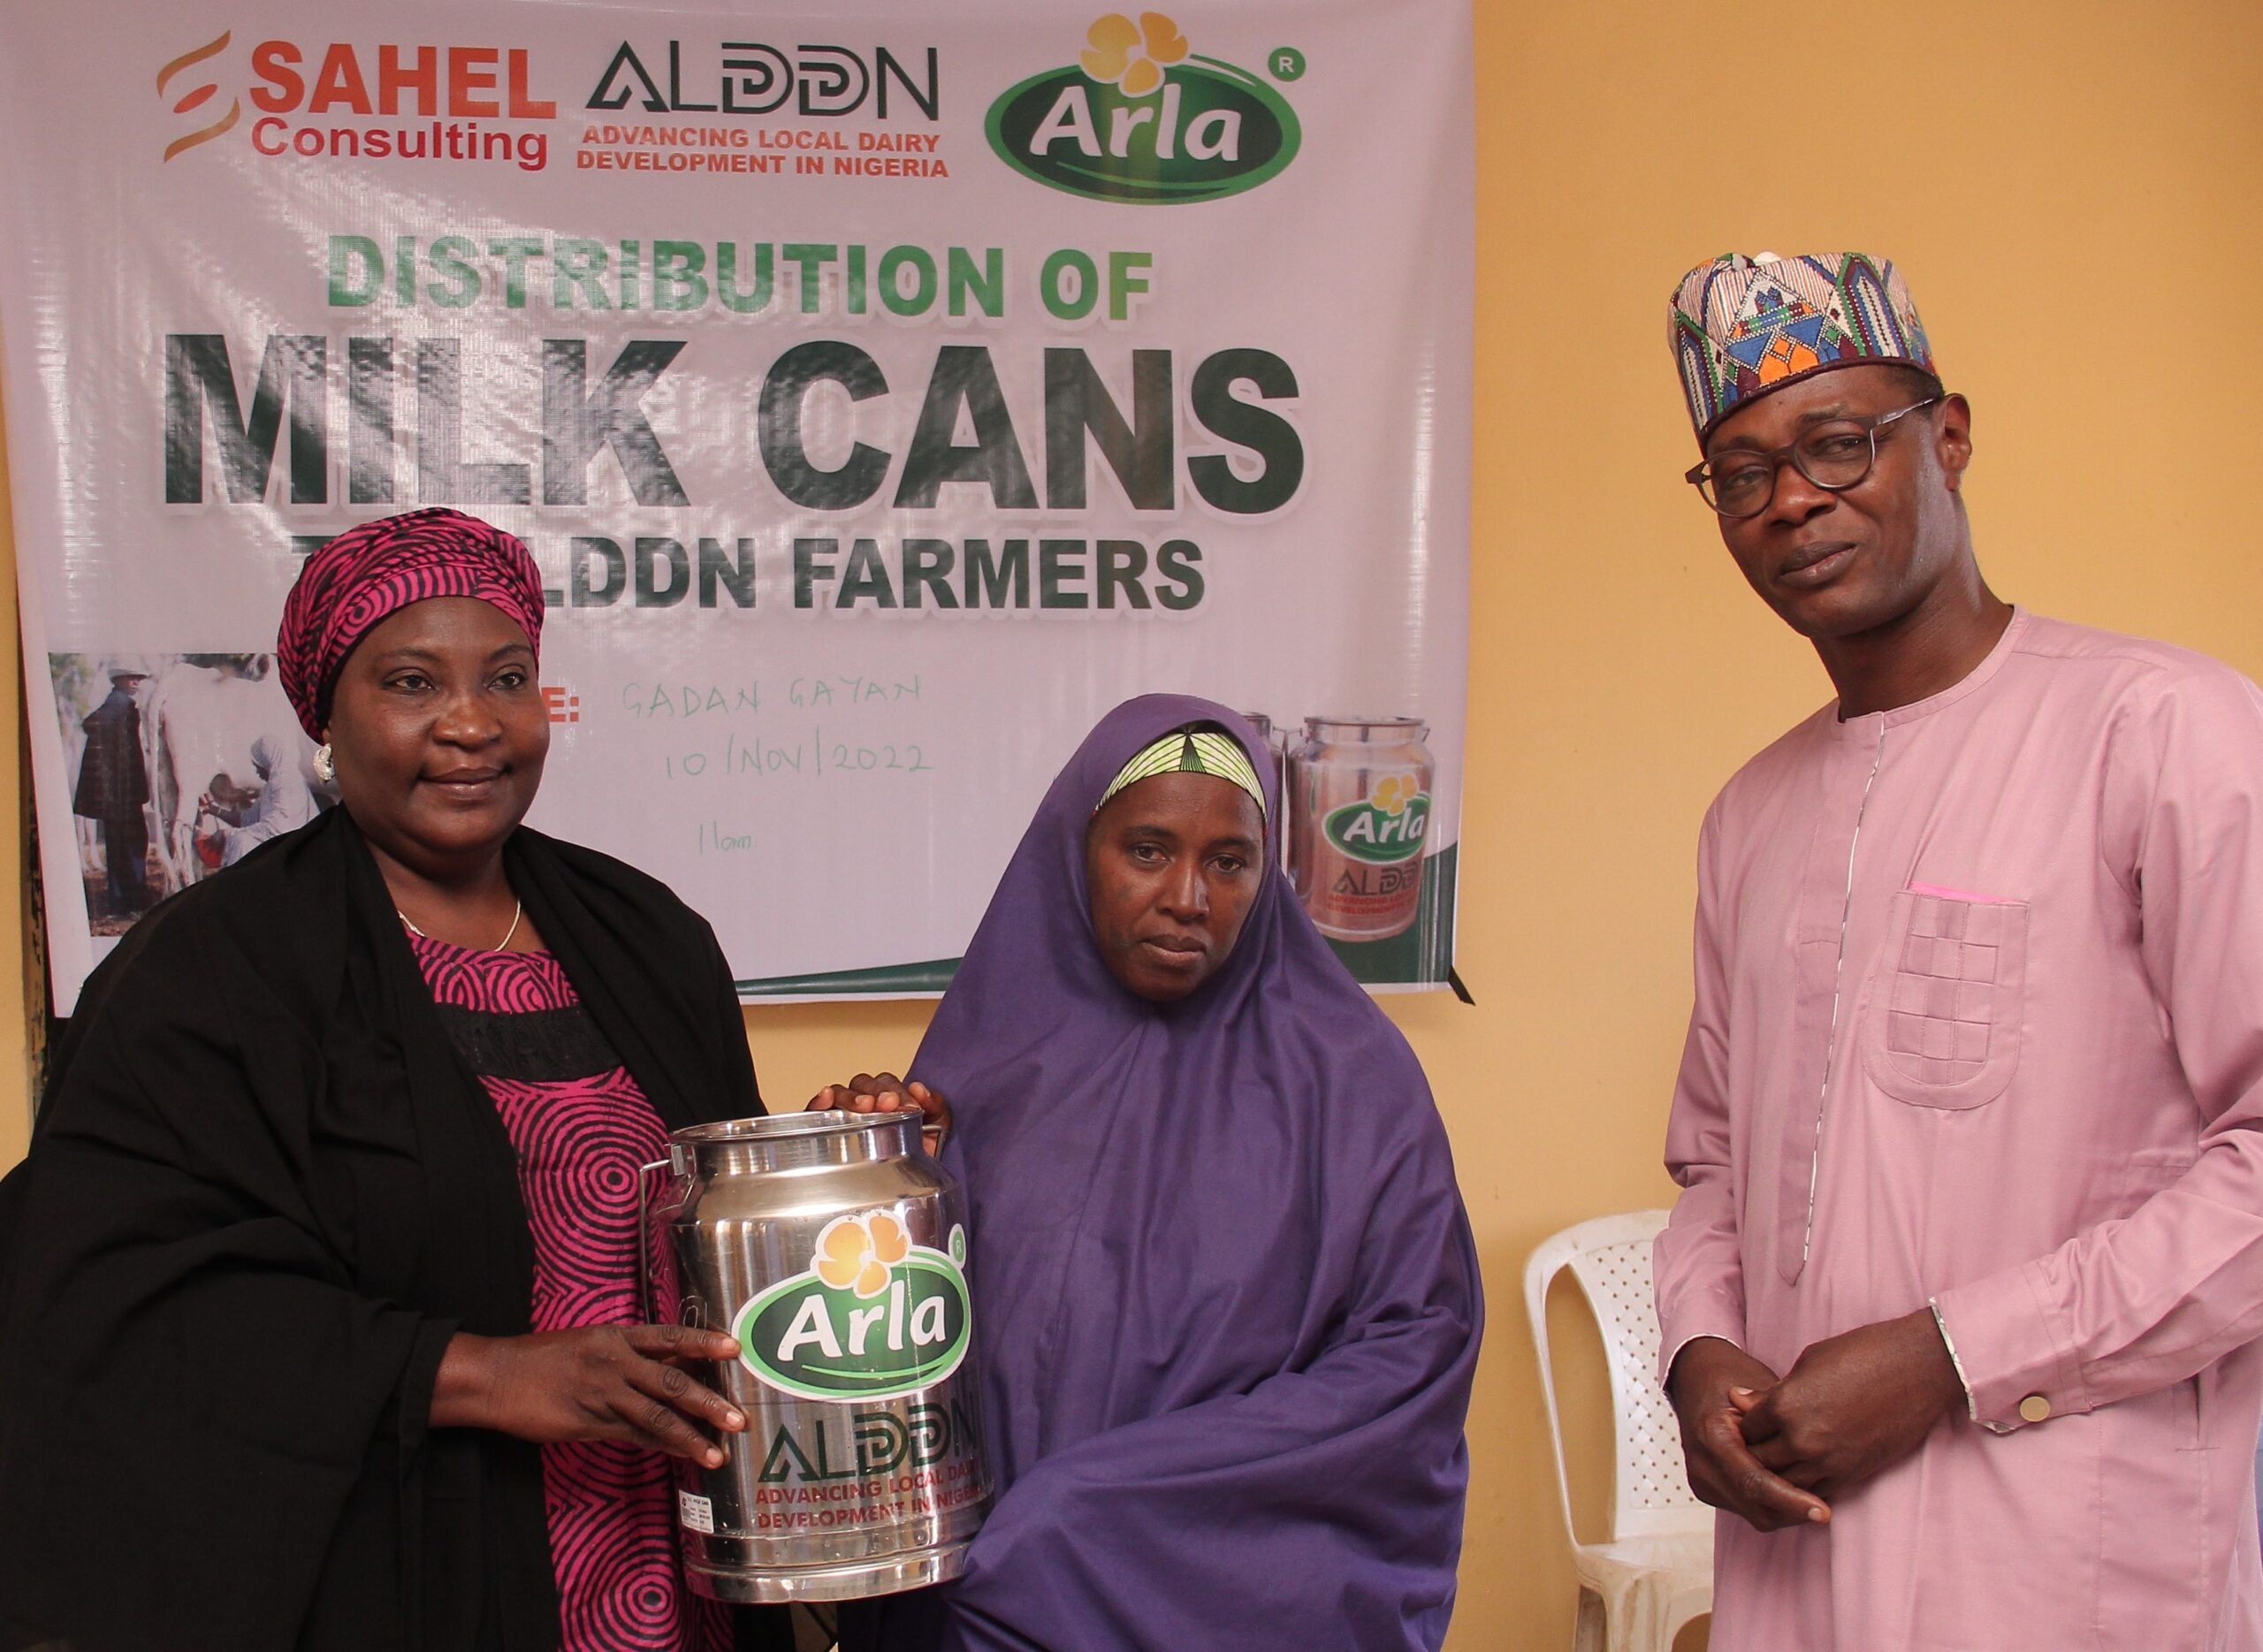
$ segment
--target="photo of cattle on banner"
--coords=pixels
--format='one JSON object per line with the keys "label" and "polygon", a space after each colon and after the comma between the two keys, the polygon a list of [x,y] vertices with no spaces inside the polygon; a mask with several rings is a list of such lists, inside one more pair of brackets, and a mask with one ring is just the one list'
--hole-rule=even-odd
{"label": "photo of cattle on banner", "polygon": [[247,855],[268,840],[307,823],[336,801],[312,769],[313,750],[274,678],[271,654],[56,654],[50,657],[58,716],[68,757],[83,884],[91,934],[118,937],[156,902]]}

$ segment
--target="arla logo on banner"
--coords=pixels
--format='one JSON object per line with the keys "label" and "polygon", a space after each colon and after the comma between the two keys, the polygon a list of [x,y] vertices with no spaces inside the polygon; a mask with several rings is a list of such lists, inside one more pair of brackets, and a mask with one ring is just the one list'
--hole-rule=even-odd
{"label": "arla logo on banner", "polygon": [[1431,803],[1428,794],[1415,790],[1412,777],[1391,775],[1380,780],[1368,798],[1338,807],[1327,814],[1322,824],[1326,837],[1335,848],[1351,857],[1380,865],[1412,859],[1421,852]]}
{"label": "arla logo on banner", "polygon": [[[1295,158],[1301,129],[1291,106],[1259,77],[1230,63],[1195,54],[1172,19],[1151,11],[1138,21],[1113,12],[1093,23],[1078,65],[1044,72],[1008,88],[990,107],[986,126],[989,141],[1000,157],[1032,179],[1055,189],[1098,200],[1154,204],[1205,202],[1251,189],[1277,175]],[[1302,65],[1299,54],[1284,51],[1278,61]]]}
{"label": "arla logo on banner", "polygon": [[884,1210],[836,1218],[820,1232],[810,1270],[773,1285],[745,1303],[732,1322],[743,1365],[762,1382],[792,1396],[822,1401],[890,1399],[939,1383],[956,1370],[970,1344],[971,1313],[963,1268],[965,1245],[963,1229],[953,1229],[948,1252],[912,1244],[901,1214]]}

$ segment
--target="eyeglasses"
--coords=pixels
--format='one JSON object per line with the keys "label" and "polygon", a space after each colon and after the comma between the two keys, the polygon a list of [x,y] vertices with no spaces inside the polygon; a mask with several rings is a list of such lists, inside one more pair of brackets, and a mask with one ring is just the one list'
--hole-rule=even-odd
{"label": "eyeglasses", "polygon": [[1787,459],[1808,482],[1832,492],[1847,491],[1864,481],[1875,465],[1878,434],[1906,416],[1943,400],[1944,396],[1935,396],[1878,416],[1838,418],[1806,431],[1796,442],[1768,452],[1735,451],[1695,466],[1684,475],[1712,509],[1726,518],[1744,519],[1757,515],[1768,506],[1780,468]]}

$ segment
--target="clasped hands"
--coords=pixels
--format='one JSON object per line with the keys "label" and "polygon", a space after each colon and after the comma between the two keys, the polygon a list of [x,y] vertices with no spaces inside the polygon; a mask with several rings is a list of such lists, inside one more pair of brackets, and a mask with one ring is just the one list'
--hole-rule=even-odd
{"label": "clasped hands", "polygon": [[1700,1501],[1737,1515],[1760,1531],[1830,1519],[1830,1502],[1915,1451],[1938,1421],[1965,1400],[1962,1385],[1930,1307],[1898,1319],[1868,1325],[1810,1345],[1782,1376],[1735,1344],[1718,1337],[1698,1337],[1680,1351],[1669,1376],[1669,1390],[1680,1423],[1689,1482]]}

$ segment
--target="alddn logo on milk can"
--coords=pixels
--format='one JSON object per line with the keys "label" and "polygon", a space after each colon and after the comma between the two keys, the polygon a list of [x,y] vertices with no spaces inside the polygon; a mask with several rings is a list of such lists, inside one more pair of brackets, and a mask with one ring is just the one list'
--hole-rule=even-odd
{"label": "alddn logo on milk can", "polygon": [[[1001,158],[1027,176],[1054,189],[1102,201],[1162,205],[1208,201],[1253,188],[1278,174],[1293,161],[1301,142],[1300,124],[1288,103],[1253,73],[1223,60],[1196,54],[1170,16],[1150,11],[1133,19],[1111,12],[1092,24],[1078,64],[1040,72],[1009,88],[992,103],[985,124],[990,144]],[[1301,54],[1282,54],[1300,65]]]}
{"label": "alddn logo on milk can", "polygon": [[735,1314],[731,1330],[741,1344],[741,1361],[758,1380],[790,1396],[820,1401],[876,1400],[902,1397],[943,1381],[962,1363],[970,1342],[971,1312],[962,1265],[964,1236],[954,1229],[949,1252],[912,1244],[901,1214],[882,1210],[837,1218],[819,1232],[811,1268],[754,1296]]}
{"label": "alddn logo on milk can", "polygon": [[1369,864],[1388,864],[1413,858],[1422,851],[1430,806],[1429,795],[1415,789],[1416,782],[1412,777],[1390,775],[1378,781],[1369,797],[1339,806],[1326,814],[1322,825],[1329,842],[1345,855]]}

